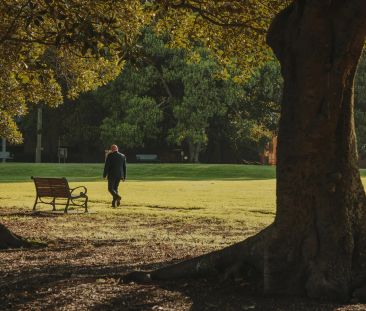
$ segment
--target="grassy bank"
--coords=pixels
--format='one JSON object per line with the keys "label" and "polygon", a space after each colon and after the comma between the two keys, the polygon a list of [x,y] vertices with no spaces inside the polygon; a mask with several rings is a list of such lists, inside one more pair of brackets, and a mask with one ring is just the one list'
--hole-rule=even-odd
{"label": "grassy bank", "polygon": [[[205,164],[128,164],[128,180],[150,181],[159,180],[258,180],[271,179],[275,178],[275,168],[268,166],[236,165]],[[23,163],[6,163],[0,165],[0,182],[30,181],[30,176],[57,177],[66,177],[71,181],[96,181],[101,179],[103,170],[103,164],[61,164],[49,163],[45,164]]]}

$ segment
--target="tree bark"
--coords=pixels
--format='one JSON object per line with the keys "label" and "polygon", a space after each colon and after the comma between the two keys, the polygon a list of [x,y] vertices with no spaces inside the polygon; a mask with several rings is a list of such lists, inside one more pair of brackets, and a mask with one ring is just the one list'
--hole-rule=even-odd
{"label": "tree bark", "polygon": [[197,142],[195,145],[194,158],[194,160],[193,158],[194,163],[199,163],[199,157],[201,150],[202,143],[201,142]]}
{"label": "tree bark", "polygon": [[195,144],[191,138],[188,139],[189,155],[189,162],[194,163],[199,163],[199,155],[201,151],[202,143],[199,142]]}
{"label": "tree bark", "polygon": [[353,115],[353,83],[358,62],[365,41],[366,1],[308,1],[300,0],[295,2],[276,17],[269,31],[268,40],[280,62],[284,81],[284,89],[278,139],[277,161],[277,211],[272,234],[265,249],[264,289],[267,294],[302,294],[306,292],[309,297],[347,300],[353,288],[353,276],[364,270],[365,260],[365,195],[358,168],[358,163]]}

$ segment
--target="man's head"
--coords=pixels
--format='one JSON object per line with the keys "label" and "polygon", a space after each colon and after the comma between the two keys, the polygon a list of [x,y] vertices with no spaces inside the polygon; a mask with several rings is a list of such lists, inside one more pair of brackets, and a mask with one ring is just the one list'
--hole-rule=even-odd
{"label": "man's head", "polygon": [[112,145],[111,146],[111,151],[114,152],[118,151],[118,146],[114,144]]}

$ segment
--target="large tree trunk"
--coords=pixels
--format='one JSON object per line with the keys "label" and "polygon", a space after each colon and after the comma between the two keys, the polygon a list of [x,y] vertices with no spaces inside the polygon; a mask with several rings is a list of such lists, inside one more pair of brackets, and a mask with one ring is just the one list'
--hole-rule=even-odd
{"label": "large tree trunk", "polygon": [[206,267],[206,271],[216,272],[245,271],[245,267],[253,267],[262,278],[264,292],[268,294],[305,295],[309,297],[348,300],[353,293],[361,297],[366,291],[363,286],[366,276],[366,199],[358,168],[353,113],[353,83],[356,69],[364,44],[366,32],[366,0],[295,0],[291,5],[277,16],[269,31],[268,40],[280,62],[285,83],[278,139],[277,186],[277,213],[273,225],[250,239],[229,248],[146,274],[134,275],[141,280],[189,276],[202,273],[202,266]]}
{"label": "large tree trunk", "polygon": [[278,16],[273,23],[268,36],[269,42],[280,62],[284,79],[284,91],[278,139],[277,188],[277,212],[272,234],[265,250],[264,286],[267,293],[302,293],[306,291],[309,296],[347,299],[350,293],[353,273],[358,273],[363,264],[365,244],[365,195],[358,170],[353,113],[353,86],[355,73],[365,40],[366,1],[325,1],[296,1]]}

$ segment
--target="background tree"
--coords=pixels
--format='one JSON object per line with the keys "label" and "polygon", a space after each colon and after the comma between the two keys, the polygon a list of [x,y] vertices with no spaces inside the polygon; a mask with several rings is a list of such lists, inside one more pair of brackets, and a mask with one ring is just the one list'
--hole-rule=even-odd
{"label": "background tree", "polygon": [[182,97],[175,99],[172,106],[173,114],[176,121],[175,127],[170,130],[169,137],[170,140],[179,144],[187,142],[189,150],[189,162],[199,162],[199,156],[202,149],[207,143],[207,131],[210,120],[215,116],[223,115],[232,103],[231,98],[227,96],[229,82],[224,80],[218,76],[220,68],[218,65],[206,51],[202,50],[198,50],[198,60],[190,62],[188,59],[181,59],[177,62],[184,62],[177,67],[181,70],[174,69],[176,79],[178,79],[182,86]]}
{"label": "background tree", "polygon": [[277,134],[283,83],[278,62],[273,60],[266,63],[256,71],[253,74],[245,83],[237,86],[237,99],[229,110],[228,121],[230,134],[229,135],[231,142],[237,150],[245,149],[249,148],[252,153],[257,155],[262,152],[266,144]]}
{"label": "background tree", "polygon": [[[99,96],[111,115],[105,119],[101,128],[103,141],[110,142],[119,139],[122,144],[128,148],[146,147],[153,141],[159,145],[163,145],[162,139],[170,141],[174,145],[188,145],[190,162],[198,162],[198,157],[203,148],[208,142],[207,133],[213,118],[228,116],[227,111],[235,102],[243,102],[245,97],[243,91],[243,86],[233,81],[228,74],[226,78],[221,75],[227,69],[219,64],[207,50],[196,46],[194,51],[189,53],[177,48],[172,49],[166,46],[163,37],[158,37],[147,29],[139,44],[139,49],[134,57],[128,61],[125,69],[118,79],[99,91]],[[265,127],[264,122],[260,127],[253,121],[256,116],[248,110],[254,111],[255,107],[259,107],[255,113],[264,115],[264,111],[268,112],[259,100],[253,103],[254,98],[251,94],[252,99],[247,96],[246,104],[241,105],[241,110],[245,109],[247,113],[241,117],[252,118],[247,127],[246,140],[252,134],[255,141],[262,137],[259,133],[269,132]],[[250,81],[245,92],[250,93],[256,84]],[[270,107],[269,99],[262,98]],[[239,103],[235,109],[239,110]]]}
{"label": "background tree", "polygon": [[128,58],[128,62],[125,69],[117,79],[100,91],[103,96],[102,104],[109,112],[109,116],[105,118],[101,127],[101,134],[104,141],[111,142],[119,139],[121,144],[128,148],[145,147],[157,140],[162,131],[162,122],[166,108],[173,95],[163,72],[167,62],[169,62],[174,52],[166,47],[164,42],[152,33],[151,29],[146,29],[143,34],[138,43],[136,52]]}

